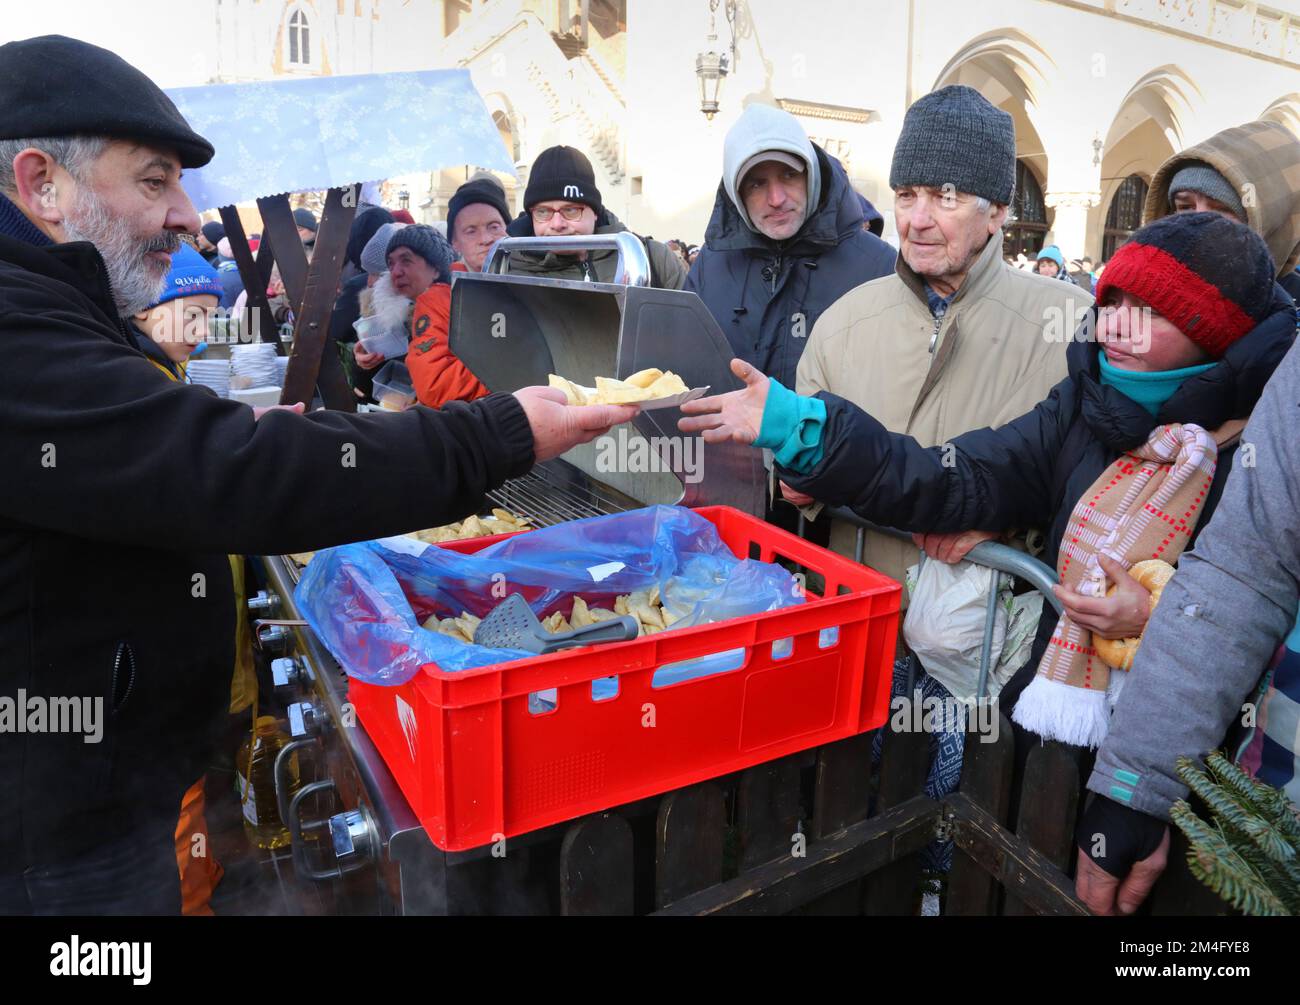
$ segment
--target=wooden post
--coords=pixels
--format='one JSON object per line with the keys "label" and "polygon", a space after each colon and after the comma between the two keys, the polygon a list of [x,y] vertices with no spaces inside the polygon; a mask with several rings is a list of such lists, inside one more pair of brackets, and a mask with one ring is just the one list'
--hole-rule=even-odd
{"label": "wooden post", "polygon": [[257,204],[264,223],[263,239],[270,238],[288,300],[295,315],[301,314],[308,273],[308,260],[289,205],[288,195],[280,195],[258,199]]}
{"label": "wooden post", "polygon": [[[996,742],[984,743],[977,732],[968,728],[966,733],[960,791],[983,809],[1001,825],[1005,825],[1009,811],[1015,739],[1011,725],[1005,715],[999,714],[999,730]],[[949,871],[945,915],[991,916],[997,913],[999,887],[993,877],[964,851],[955,848],[952,867]]]}
{"label": "wooden post", "polygon": [[814,837],[820,839],[867,818],[869,814],[872,765],[871,755],[874,733],[864,733],[818,748],[812,831]]}
{"label": "wooden post", "polygon": [[1032,912],[1039,914],[1087,916],[1088,911],[1074,896],[1074,881],[1024,839],[1010,833],[982,808],[959,791],[943,801],[945,826],[957,847],[985,868],[1009,890],[1013,890]]}
{"label": "wooden post", "polygon": [[[256,268],[260,279],[259,288],[266,289],[269,285],[272,271],[276,263],[274,255],[274,246],[268,234],[263,233],[255,258]],[[276,341],[283,350],[283,344],[277,336]]]}
{"label": "wooden post", "polygon": [[[818,843],[868,818],[870,809],[873,733],[864,733],[818,748],[811,836]],[[860,913],[863,884],[859,879],[805,904],[803,914],[836,916]]]}
{"label": "wooden post", "polygon": [[318,383],[326,407],[355,412],[357,400],[347,383],[341,364],[328,338],[329,322],[337,292],[347,239],[356,208],[356,186],[335,188],[329,191],[320,221],[315,247],[295,324],[293,351],[288,366],[281,401],[282,405],[303,402],[309,406]]}
{"label": "wooden post", "polygon": [[800,822],[800,755],[791,755],[744,770],[739,780],[737,798],[737,819],[740,845],[739,868],[742,873],[756,866],[791,854],[793,841]]}
{"label": "wooden post", "polygon": [[768,915],[788,913],[806,904],[822,901],[846,888],[856,888],[862,876],[921,849],[934,838],[940,805],[924,796],[917,796],[893,809],[856,824],[810,846],[806,859],[784,858],[774,860],[717,885],[684,897],[655,913],[669,915],[731,914]]}
{"label": "wooden post", "polygon": [[661,802],[656,824],[656,908],[663,908],[687,895],[722,882],[723,858],[726,819],[722,789],[711,781],[669,793]]}
{"label": "wooden post", "polygon": [[277,345],[277,352],[282,352],[279,342],[279,334],[272,318],[266,291],[266,282],[261,280],[258,266],[254,259],[240,218],[234,206],[228,206],[218,209],[247,295],[247,305],[239,325],[241,342],[270,341]]}
{"label": "wooden post", "polygon": [[[1074,854],[1074,834],[1078,811],[1080,780],[1079,750],[1053,740],[1030,748],[1026,762],[1016,830],[1016,835],[1026,841],[1058,869],[1065,871],[1070,868]],[[1016,897],[1013,890],[1008,888],[1003,914],[1019,916],[1035,912]]]}
{"label": "wooden post", "polygon": [[[887,811],[922,793],[928,773],[930,760],[930,734],[926,728],[894,732],[886,725],[880,775],[877,813]],[[890,915],[910,915],[915,913],[920,876],[920,855],[914,854],[895,862],[867,878],[865,885],[864,913],[871,916]],[[919,694],[911,698],[913,705],[919,703]],[[919,716],[914,714],[910,721],[915,722]]]}
{"label": "wooden post", "polygon": [[575,822],[566,832],[560,851],[560,902],[562,915],[612,916],[632,914],[634,889],[633,834],[628,822],[616,814],[606,813]]}

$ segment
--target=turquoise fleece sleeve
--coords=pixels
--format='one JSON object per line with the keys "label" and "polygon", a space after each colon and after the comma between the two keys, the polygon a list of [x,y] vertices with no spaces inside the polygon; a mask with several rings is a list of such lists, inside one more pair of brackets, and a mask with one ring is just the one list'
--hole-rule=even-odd
{"label": "turquoise fleece sleeve", "polygon": [[769,389],[756,446],[772,449],[777,463],[800,474],[809,474],[820,462],[823,455],[822,436],[827,414],[826,404],[821,399],[802,396],[786,388],[775,380],[769,378]]}

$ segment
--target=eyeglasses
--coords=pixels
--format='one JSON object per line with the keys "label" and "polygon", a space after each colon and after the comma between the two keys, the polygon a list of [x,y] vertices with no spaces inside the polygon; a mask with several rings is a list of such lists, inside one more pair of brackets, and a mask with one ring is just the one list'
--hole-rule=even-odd
{"label": "eyeglasses", "polygon": [[575,222],[581,218],[586,207],[579,205],[567,205],[558,210],[544,206],[537,206],[531,212],[535,222],[549,222],[558,212],[566,221]]}

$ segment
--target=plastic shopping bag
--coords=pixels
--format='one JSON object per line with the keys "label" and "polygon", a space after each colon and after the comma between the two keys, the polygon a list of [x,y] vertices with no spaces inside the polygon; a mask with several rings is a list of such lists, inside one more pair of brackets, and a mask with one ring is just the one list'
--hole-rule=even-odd
{"label": "plastic shopping bag", "polygon": [[735,558],[708,520],[683,507],[660,506],[574,521],[514,536],[467,555],[401,536],[320,550],[307,567],[294,594],[297,607],[320,639],[352,677],[374,684],[399,685],[411,679],[422,665],[433,663],[444,671],[455,672],[531,656],[529,652],[470,645],[420,627],[430,616],[455,617],[464,611],[483,618],[510,593],[521,593],[538,616],[571,609],[573,596],[581,596],[589,605],[612,608],[615,597],[658,585],[665,608],[679,618],[671,629],[715,622],[802,603],[802,591],[792,576],[779,566]]}
{"label": "plastic shopping bag", "polygon": [[916,565],[907,570],[907,583],[911,598],[904,622],[904,640],[930,676],[938,680],[956,699],[973,700],[977,694],[989,591],[997,584],[999,595],[993,630],[990,671],[987,683],[988,696],[996,695],[1015,670],[999,666],[1012,610],[1011,577],[965,560],[954,564],[923,558],[918,574]]}

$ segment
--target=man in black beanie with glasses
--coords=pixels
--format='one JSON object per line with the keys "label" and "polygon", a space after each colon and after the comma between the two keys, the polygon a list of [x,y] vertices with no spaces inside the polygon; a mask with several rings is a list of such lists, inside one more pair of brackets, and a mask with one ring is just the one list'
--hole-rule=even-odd
{"label": "man in black beanie with glasses", "polygon": [[[508,234],[515,237],[557,237],[614,234],[628,230],[614,214],[604,207],[590,161],[580,150],[562,145],[545,149],[537,158],[530,171],[524,199],[524,212],[509,225]],[[516,254],[511,257],[511,272],[544,278],[607,283],[619,283],[624,279],[616,274],[617,252],[610,250],[575,253]],[[679,257],[658,241],[640,238],[646,249],[651,271],[650,285],[668,289],[680,289],[685,282],[686,271]]]}

